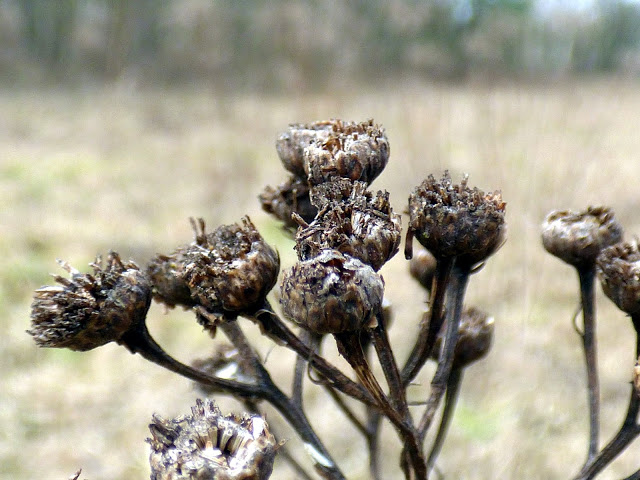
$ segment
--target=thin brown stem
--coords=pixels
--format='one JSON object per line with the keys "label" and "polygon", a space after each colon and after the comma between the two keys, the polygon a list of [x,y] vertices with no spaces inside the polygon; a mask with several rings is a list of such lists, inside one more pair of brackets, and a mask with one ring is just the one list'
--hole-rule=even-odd
{"label": "thin brown stem", "polygon": [[[298,354],[296,358],[292,390],[292,400],[298,404],[302,409],[303,401],[303,387],[305,374],[307,366],[307,362],[306,358]],[[321,338],[315,338],[313,333],[306,331],[301,331],[301,341],[310,347],[312,351],[316,352],[318,343],[319,343]]]}
{"label": "thin brown stem", "polygon": [[640,480],[640,470],[638,470],[628,477],[622,480]]}
{"label": "thin brown stem", "polygon": [[453,265],[453,258],[441,258],[438,259],[430,297],[430,303],[428,315],[422,320],[417,340],[402,370],[403,384],[406,386],[413,380],[429,358],[435,342],[435,340],[443,322],[444,316],[443,312],[446,292]]}
{"label": "thin brown stem", "polygon": [[584,325],[583,331],[581,335],[585,357],[587,376],[589,415],[589,442],[587,462],[595,456],[598,450],[599,440],[600,412],[599,399],[600,395],[597,365],[596,322],[594,292],[595,265],[578,269]]}

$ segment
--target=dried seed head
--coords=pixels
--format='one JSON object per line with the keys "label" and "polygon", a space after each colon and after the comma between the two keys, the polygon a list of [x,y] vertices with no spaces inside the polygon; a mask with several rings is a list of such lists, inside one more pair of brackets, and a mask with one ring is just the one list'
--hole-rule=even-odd
{"label": "dried seed head", "polygon": [[[391,258],[397,253],[401,237],[401,216],[392,212],[387,192],[379,192],[374,198],[371,192],[366,191],[366,185],[363,181],[353,183],[349,180],[342,179],[323,184],[315,189],[313,195],[320,210],[316,218],[308,227],[299,229],[296,238],[296,250],[300,260],[307,260],[318,255],[321,250],[333,249],[356,258],[369,265],[377,271]],[[315,191],[320,189],[322,193]]]}
{"label": "dried seed head", "polygon": [[588,207],[586,211],[579,212],[563,211],[554,211],[548,214],[542,225],[542,239],[544,247],[549,253],[574,266],[593,265],[601,250],[622,240],[623,230],[615,218],[613,211],[607,207],[600,206],[598,207]]}
{"label": "dried seed head", "polygon": [[317,213],[317,209],[311,203],[309,197],[309,185],[306,179],[293,176],[286,182],[274,189],[268,185],[259,197],[263,210],[271,214],[284,223],[284,226],[290,228],[297,228],[298,224],[291,218],[294,213],[298,215],[308,223],[312,221]]}
{"label": "dried seed head", "polygon": [[224,416],[211,400],[197,400],[191,415],[182,416],[168,421],[155,414],[150,425],[151,438],[147,439],[151,446],[150,463],[152,480],[265,480],[270,477],[278,445],[265,420],[260,416],[245,415],[241,417],[233,414]]}
{"label": "dried seed head", "polygon": [[276,283],[280,265],[278,253],[267,244],[248,217],[244,217],[241,224],[236,224],[219,227],[210,234],[205,233],[203,220],[199,225],[200,231],[196,231],[196,246],[189,256],[190,262],[184,269],[184,278],[190,289],[192,298],[210,312],[229,313],[235,314],[250,311],[261,306],[269,292]]}
{"label": "dried seed head", "polygon": [[317,140],[305,148],[303,153],[304,161],[304,168],[311,185],[317,185],[331,180],[338,177],[347,178],[353,181],[359,180],[369,184],[382,172],[386,165],[389,157],[390,149],[384,130],[370,120],[362,123],[342,122],[336,121],[329,136],[323,140]]}
{"label": "dried seed head", "polygon": [[[255,384],[258,380],[258,374],[255,372],[247,359],[240,356],[238,350],[234,346],[227,344],[220,344],[212,356],[208,358],[194,361],[193,367],[208,374],[221,378],[235,381],[247,384]],[[196,383],[196,388],[201,392],[207,395],[215,393],[220,393],[220,391],[202,383]]]}
{"label": "dried seed head", "polygon": [[[467,185],[467,176],[463,178],[460,184],[453,184],[447,171],[439,182],[431,175],[419,186],[415,188],[409,199],[409,209],[410,219],[407,243],[412,235],[437,258],[458,257],[458,262],[471,265],[481,262],[498,249],[504,241],[506,232],[505,215],[505,205],[500,192],[486,193],[476,188],[471,189]],[[409,257],[411,255],[409,243]]]}
{"label": "dried seed head", "polygon": [[[482,358],[487,355],[491,347],[494,331],[494,319],[478,309],[471,307],[463,310],[458,330],[458,340],[455,348],[453,368],[463,368]],[[443,337],[446,330],[446,322],[444,323],[439,332],[433,349],[431,355],[432,359],[438,361],[444,339]]]}
{"label": "dried seed head", "polygon": [[190,254],[192,254],[194,249],[194,245],[185,245],[177,249],[169,255],[164,255],[160,254],[153,258],[147,267],[147,274],[153,286],[153,298],[171,308],[180,305],[186,308],[190,308],[196,305],[195,301],[191,296],[191,292],[189,286],[184,278],[185,267],[190,263]]}
{"label": "dried seed head", "polygon": [[286,132],[282,133],[278,138],[276,142],[276,148],[279,156],[285,168],[297,176],[302,177],[306,176],[304,165],[303,152],[305,148],[317,140],[322,141],[326,140],[330,133],[336,125],[340,124],[340,120],[331,120],[327,121],[320,121],[307,124],[291,124]]}
{"label": "dried seed head", "polygon": [[636,315],[640,313],[640,253],[637,240],[630,242],[623,242],[604,248],[597,258],[597,270],[604,293],[623,311],[631,315]]}
{"label": "dried seed head", "polygon": [[423,288],[430,292],[432,287],[432,283],[437,264],[435,257],[427,250],[421,248],[416,252],[414,252],[409,265],[411,276],[419,282]]}
{"label": "dried seed head", "polygon": [[31,314],[31,328],[28,332],[40,347],[67,348],[78,351],[86,351],[113,341],[118,342],[125,333],[144,324],[145,318],[151,302],[151,286],[149,281],[133,262],[123,263],[117,253],[109,252],[105,263],[98,257],[92,265],[94,274],[83,274],[73,268],[65,262],[59,261],[60,265],[70,274],[69,280],[54,274],[54,278],[59,285],[42,287],[35,292]]}
{"label": "dried seed head", "polygon": [[285,316],[308,330],[320,334],[356,331],[373,323],[381,308],[384,290],[384,283],[381,277],[369,266],[354,258],[334,250],[323,250],[317,257],[297,263],[293,268],[285,273],[282,283],[280,300]]}

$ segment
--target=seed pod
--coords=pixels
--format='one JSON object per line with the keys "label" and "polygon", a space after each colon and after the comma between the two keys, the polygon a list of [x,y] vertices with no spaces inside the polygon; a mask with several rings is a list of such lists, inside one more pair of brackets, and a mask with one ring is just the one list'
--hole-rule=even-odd
{"label": "seed pod", "polygon": [[196,406],[191,409],[193,414],[167,420],[155,414],[150,425],[151,437],[146,440],[151,446],[150,462],[151,468],[151,480],[190,480],[197,479],[220,480],[267,480],[271,475],[278,445],[265,420],[260,416],[250,416],[245,414],[241,417],[233,414],[224,416],[211,400],[196,400]]}
{"label": "seed pod", "polygon": [[[471,307],[463,310],[458,330],[458,340],[456,344],[454,356],[453,368],[464,368],[487,355],[491,347],[494,330],[494,319],[478,309]],[[440,330],[431,353],[431,358],[438,361],[442,344],[444,340],[443,336],[446,329],[446,321]]]}
{"label": "seed pod", "polygon": [[280,265],[278,253],[266,243],[248,217],[243,217],[242,225],[236,224],[219,227],[210,234],[205,234],[203,221],[199,223],[200,231],[196,233],[196,248],[190,256],[190,263],[184,268],[184,277],[190,289],[192,298],[210,312],[228,313],[235,314],[251,311],[262,306],[267,295],[277,280]]}
{"label": "seed pod", "polygon": [[307,124],[291,124],[286,132],[282,133],[278,138],[276,142],[276,149],[284,167],[298,177],[306,176],[304,165],[303,152],[305,148],[317,140],[324,141],[329,135],[336,125],[342,123],[338,120],[330,120],[328,121],[320,121]]}
{"label": "seed pod", "polygon": [[293,176],[286,182],[274,189],[268,185],[259,197],[263,210],[272,215],[284,223],[284,226],[288,228],[297,228],[298,224],[292,219],[292,215],[295,213],[308,223],[312,221],[315,217],[318,209],[312,205],[309,198],[309,186],[306,179]]}
{"label": "seed pod", "polygon": [[549,213],[542,224],[542,239],[544,247],[548,252],[569,264],[577,267],[593,265],[599,253],[605,248],[621,241],[623,233],[623,229],[616,219],[612,210],[605,206],[589,207],[584,211],[578,213],[570,211],[554,211]]}
{"label": "seed pod", "polygon": [[381,277],[369,266],[356,259],[334,250],[323,250],[317,257],[297,263],[291,270],[285,272],[281,288],[281,302],[285,316],[310,331],[319,334],[349,332],[360,330],[375,321],[376,315],[381,309],[384,290],[384,283]]}
{"label": "seed pod", "polygon": [[160,254],[153,258],[147,267],[147,273],[153,286],[153,298],[171,308],[180,305],[186,308],[190,308],[196,305],[195,301],[191,296],[191,291],[184,277],[185,269],[190,262],[190,256],[194,251],[194,244],[181,246],[169,255],[164,255]]}
{"label": "seed pod", "polygon": [[407,239],[408,248],[407,255],[411,257],[410,236],[415,236],[421,244],[437,258],[445,258],[458,257],[458,262],[472,265],[483,261],[502,245],[506,232],[504,213],[506,204],[502,200],[501,192],[486,193],[476,188],[470,189],[467,185],[467,176],[463,177],[461,184],[453,184],[447,171],[439,182],[431,175],[419,186],[415,188],[409,199],[409,208],[410,220]]}
{"label": "seed pod", "polygon": [[316,185],[329,181],[338,177],[347,178],[353,181],[359,180],[369,184],[382,172],[388,161],[390,149],[384,130],[373,124],[373,119],[362,123],[340,122],[336,123],[332,132],[325,140],[317,140],[305,148],[303,154],[305,171],[310,184]]}
{"label": "seed pod", "polygon": [[296,250],[300,260],[307,260],[318,255],[321,250],[333,249],[356,258],[369,265],[377,271],[397,253],[401,237],[401,216],[392,212],[387,192],[379,192],[374,199],[371,192],[366,191],[366,184],[362,182],[353,182],[343,179],[322,184],[314,193],[316,203],[320,210],[314,221],[305,228],[300,228],[296,236]]}
{"label": "seed pod", "polygon": [[65,262],[59,261],[60,265],[70,274],[70,280],[54,274],[54,279],[60,285],[43,287],[36,290],[31,309],[31,328],[28,332],[40,347],[67,348],[78,351],[86,351],[113,341],[118,342],[124,334],[143,325],[151,300],[151,286],[149,281],[133,262],[123,263],[117,253],[110,251],[105,264],[99,256],[92,265],[94,274],[82,274]]}
{"label": "seed pod", "polygon": [[604,292],[610,300],[614,302],[619,309],[633,316],[640,314],[640,252],[637,240],[629,242],[621,242],[603,249],[597,259],[597,271]]}
{"label": "seed pod", "polygon": [[421,248],[420,250],[414,253],[410,261],[409,267],[411,276],[419,282],[424,289],[430,292],[432,287],[432,283],[436,268],[437,262],[434,256],[427,250]]}

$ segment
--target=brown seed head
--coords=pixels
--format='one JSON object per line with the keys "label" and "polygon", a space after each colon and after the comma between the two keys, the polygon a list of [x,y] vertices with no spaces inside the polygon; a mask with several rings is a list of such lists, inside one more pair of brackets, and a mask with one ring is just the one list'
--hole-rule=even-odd
{"label": "brown seed head", "polygon": [[317,257],[297,263],[293,268],[285,273],[282,283],[280,300],[285,316],[310,331],[321,334],[356,331],[374,322],[377,314],[381,308],[384,290],[384,283],[381,277],[369,266],[354,258],[334,250],[323,250]]}
{"label": "brown seed head", "polygon": [[409,265],[411,276],[419,282],[423,288],[430,292],[432,287],[432,283],[437,264],[435,257],[427,250],[422,248],[415,252],[414,252]]}
{"label": "brown seed head", "polygon": [[[234,346],[227,344],[220,344],[212,356],[205,359],[197,360],[193,362],[193,367],[208,374],[221,378],[235,381],[247,384],[255,384],[258,380],[258,374],[255,372],[247,359],[240,356],[238,350]],[[198,382],[195,387],[204,394],[209,395],[216,393],[220,393],[221,391]]]}
{"label": "brown seed head", "polygon": [[370,120],[362,123],[342,122],[338,121],[333,125],[333,130],[325,140],[317,140],[305,148],[303,153],[304,161],[304,168],[311,185],[317,185],[331,180],[338,177],[347,178],[353,181],[359,180],[369,184],[382,172],[386,165],[389,157],[390,149],[384,130]]}
{"label": "brown seed head", "polygon": [[164,255],[160,254],[153,258],[147,267],[147,274],[153,286],[153,298],[171,308],[180,305],[186,308],[190,308],[196,305],[195,301],[191,296],[191,291],[184,277],[185,268],[190,262],[190,256],[194,250],[194,245],[185,245],[177,249],[169,255]]}
{"label": "brown seed head", "polygon": [[545,250],[569,264],[577,267],[593,265],[601,250],[622,240],[623,230],[621,226],[617,221],[611,209],[607,207],[599,206],[597,207],[589,207],[584,211],[578,213],[570,211],[554,211],[548,214],[542,225],[542,239]]}
{"label": "brown seed head", "polygon": [[[397,253],[401,238],[401,216],[392,212],[387,192],[378,192],[376,196],[366,190],[366,185],[363,181],[353,183],[345,178],[323,184],[316,188],[312,194],[320,209],[316,218],[307,228],[300,228],[296,236],[296,250],[300,260],[307,260],[318,255],[321,250],[333,249],[356,258],[369,265],[377,271],[391,258]],[[322,193],[315,191],[321,189]]]}
{"label": "brown seed head", "polygon": [[280,265],[278,253],[267,244],[248,217],[244,217],[241,224],[236,224],[219,227],[210,234],[205,233],[203,220],[199,224],[200,231],[196,231],[196,243],[193,253],[189,255],[190,263],[184,268],[184,277],[190,289],[192,298],[199,304],[211,312],[230,313],[240,313],[250,311],[261,306],[269,292],[276,283]]}
{"label": "brown seed head", "polygon": [[170,420],[155,415],[150,425],[151,437],[147,440],[151,447],[150,461],[151,469],[151,480],[267,480],[271,475],[278,445],[265,420],[260,416],[250,416],[245,414],[241,417],[233,414],[224,416],[211,400],[197,400],[191,414]]}
{"label": "brown seed head", "polygon": [[438,258],[459,257],[457,261],[472,265],[481,262],[498,249],[502,244],[506,235],[505,206],[500,192],[486,193],[476,188],[471,189],[467,185],[467,176],[463,178],[460,184],[453,184],[447,171],[439,182],[431,175],[419,186],[415,188],[409,199],[409,212],[410,216],[409,235],[414,235],[422,245]]}
{"label": "brown seed head", "polygon": [[[463,311],[458,329],[458,339],[455,350],[453,368],[463,368],[471,364],[487,355],[491,347],[494,331],[494,319],[478,309],[471,307]],[[432,359],[438,361],[446,329],[446,322],[444,323],[439,332],[433,349],[431,353]]]}
{"label": "brown seed head", "polygon": [[286,132],[282,133],[278,138],[276,142],[276,148],[279,156],[285,168],[300,178],[305,176],[303,152],[305,148],[316,141],[325,141],[335,127],[342,123],[338,120],[330,120],[328,121],[320,121],[307,124],[291,124]]}
{"label": "brown seed head", "polygon": [[111,251],[104,263],[99,256],[93,264],[93,274],[82,274],[65,262],[59,261],[60,265],[71,275],[69,279],[53,275],[58,285],[46,286],[36,290],[31,310],[31,328],[28,332],[40,347],[67,348],[78,351],[86,351],[113,341],[118,342],[124,333],[143,325],[151,300],[151,286],[149,281],[133,262],[123,263],[117,253]]}
{"label": "brown seed head", "polygon": [[604,293],[623,311],[633,316],[640,313],[640,253],[637,240],[630,242],[621,242],[603,249],[597,259],[597,270]]}
{"label": "brown seed head", "polygon": [[309,198],[309,185],[306,178],[300,178],[293,176],[286,182],[275,188],[267,186],[263,192],[259,197],[263,210],[272,215],[284,223],[284,226],[288,228],[297,228],[298,224],[292,219],[292,215],[295,213],[308,223],[314,219],[317,213],[317,208],[312,205]]}

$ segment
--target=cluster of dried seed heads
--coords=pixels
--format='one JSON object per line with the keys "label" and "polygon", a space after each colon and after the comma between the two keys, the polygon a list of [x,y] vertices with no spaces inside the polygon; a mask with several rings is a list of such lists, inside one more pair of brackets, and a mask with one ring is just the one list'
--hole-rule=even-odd
{"label": "cluster of dried seed heads", "polygon": [[104,263],[100,257],[92,264],[93,274],[81,273],[65,262],[59,261],[60,265],[71,275],[68,279],[57,275],[53,276],[58,285],[43,287],[35,291],[31,314],[31,329],[27,332],[33,336],[38,346],[45,347],[66,348],[79,351],[89,350],[113,341],[118,342],[124,334],[143,325],[151,302],[151,286],[147,278],[133,262],[123,263],[118,254],[110,251]]}
{"label": "cluster of dried seed heads", "polygon": [[189,480],[198,479],[221,480],[266,480],[271,474],[278,446],[265,421],[261,416],[252,416],[222,415],[218,407],[210,400],[198,400],[192,410],[192,414],[168,420],[155,415],[150,426],[151,436],[148,440],[151,446],[151,480]]}

